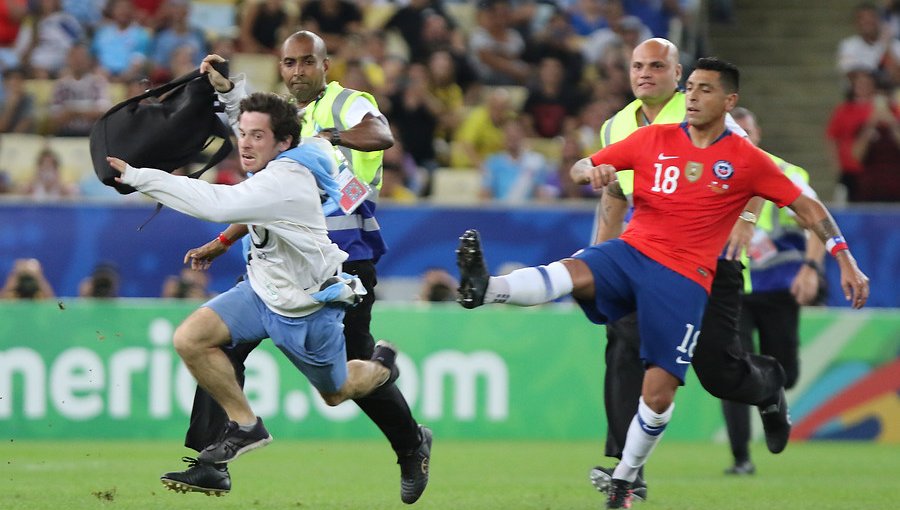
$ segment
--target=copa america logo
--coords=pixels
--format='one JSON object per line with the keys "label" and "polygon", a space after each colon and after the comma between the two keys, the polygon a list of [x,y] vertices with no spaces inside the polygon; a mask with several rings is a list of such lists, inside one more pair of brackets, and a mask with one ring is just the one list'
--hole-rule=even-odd
{"label": "copa america logo", "polygon": [[732,164],[730,162],[723,160],[719,160],[714,164],[713,169],[714,173],[718,178],[723,179],[729,179],[733,175],[734,171]]}

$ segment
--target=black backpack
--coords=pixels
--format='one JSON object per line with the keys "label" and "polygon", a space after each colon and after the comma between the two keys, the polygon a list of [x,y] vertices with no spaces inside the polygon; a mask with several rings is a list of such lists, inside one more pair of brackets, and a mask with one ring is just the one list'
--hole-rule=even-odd
{"label": "black backpack", "polygon": [[[95,173],[103,183],[114,188],[121,194],[129,194],[137,191],[130,186],[114,181],[119,173],[110,167],[105,158],[109,156],[120,158],[134,167],[149,167],[171,172],[190,163],[217,137],[224,140],[222,146],[216,151],[203,168],[189,176],[195,178],[227,157],[233,148],[230,138],[231,130],[216,114],[217,102],[215,91],[205,75],[198,69],[168,83],[126,100],[114,106],[93,125],[90,137],[90,150]],[[213,66],[225,76],[229,75],[227,61]],[[148,98],[161,98],[157,101],[141,103]]]}

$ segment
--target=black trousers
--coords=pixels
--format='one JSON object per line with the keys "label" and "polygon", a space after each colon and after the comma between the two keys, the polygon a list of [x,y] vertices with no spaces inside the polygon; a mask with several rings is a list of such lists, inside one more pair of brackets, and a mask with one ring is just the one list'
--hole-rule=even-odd
{"label": "black trousers", "polygon": [[[407,453],[418,447],[419,441],[418,426],[402,394],[394,383],[383,387],[364,398],[354,401],[379,428],[387,438],[398,455]],[[368,292],[361,302],[354,307],[347,309],[344,320],[344,331],[348,359],[370,359],[374,349],[374,339],[370,331],[371,313],[375,299],[374,288],[377,283],[375,264],[369,260],[345,262],[342,271],[358,276]],[[198,386],[195,394],[189,427],[186,435],[185,446],[200,451],[213,442],[228,420],[226,413],[208,393]],[[223,348],[234,366],[236,377],[243,388],[245,361],[248,355],[260,342],[240,344],[234,348]]]}
{"label": "black trousers", "polygon": [[[755,352],[753,337],[756,330],[759,334],[759,353],[774,357],[785,370],[785,389],[793,388],[799,375],[799,326],[800,306],[787,289],[783,291],[754,293],[743,296],[739,327],[742,346],[748,352]],[[750,409],[745,403],[723,400],[722,407],[732,453],[736,463],[750,460],[749,443],[751,438]]]}
{"label": "black trousers", "polygon": [[[753,405],[759,405],[773,399],[785,382],[784,371],[776,360],[770,356],[752,354],[744,349],[740,340],[738,329],[743,281],[740,262],[719,260],[692,363],[695,372],[705,390],[717,398],[731,400]],[[621,458],[629,425],[636,412],[643,381],[644,367],[639,355],[640,340],[637,328],[636,315],[631,314],[607,326],[605,389],[604,393],[607,424],[606,456]]]}

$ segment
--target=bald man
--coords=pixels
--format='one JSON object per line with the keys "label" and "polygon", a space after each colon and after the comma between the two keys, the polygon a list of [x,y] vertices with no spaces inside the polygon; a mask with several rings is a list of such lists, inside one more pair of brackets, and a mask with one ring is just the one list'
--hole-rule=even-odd
{"label": "bald man", "polygon": [[[758,406],[763,420],[768,448],[775,454],[784,449],[790,432],[790,421],[784,395],[785,372],[774,358],[747,353],[742,347],[737,330],[743,284],[742,266],[738,258],[752,237],[756,219],[764,201],[755,197],[748,204],[735,225],[717,268],[692,363],[699,380],[708,392],[719,398]],[[653,37],[634,48],[630,68],[630,81],[635,100],[606,121],[601,129],[603,147],[618,142],[641,127],[653,124],[682,123],[686,117],[685,94],[677,89],[682,73],[677,46],[667,40]],[[607,422],[606,456],[621,459],[627,431],[636,412],[645,368],[640,356],[640,341],[635,313],[607,325],[607,338],[604,400]],[[603,191],[597,211],[595,244],[621,235],[631,201],[633,173],[625,171]],[[590,480],[601,493],[608,490],[613,468],[597,466],[590,470]],[[647,488],[642,471],[633,486],[635,499],[647,499]],[[728,129],[742,136],[747,135],[728,114],[725,121]]]}

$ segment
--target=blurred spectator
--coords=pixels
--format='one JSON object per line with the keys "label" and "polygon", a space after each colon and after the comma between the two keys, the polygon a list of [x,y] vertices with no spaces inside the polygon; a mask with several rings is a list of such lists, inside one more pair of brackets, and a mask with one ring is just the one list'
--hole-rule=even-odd
{"label": "blurred spectator", "polygon": [[60,162],[56,153],[49,149],[44,149],[39,153],[34,176],[23,186],[22,193],[35,200],[42,201],[73,197],[78,196],[78,189],[73,185],[63,181],[60,170]]}
{"label": "blurred spectator", "polygon": [[28,7],[27,0],[0,0],[0,70],[17,67],[22,64],[21,58],[28,40],[19,37],[22,24],[28,13]]}
{"label": "blurred spectator", "polygon": [[222,57],[229,61],[236,52],[236,46],[237,44],[236,39],[225,36],[214,38],[211,43],[210,53],[222,56]]}
{"label": "blurred spectator", "polygon": [[190,3],[186,0],[169,0],[167,10],[169,14],[169,26],[157,33],[153,41],[152,59],[153,71],[151,80],[155,83],[166,82],[184,73],[173,70],[173,61],[177,50],[182,52],[181,59],[186,54],[190,56],[189,70],[199,67],[203,57],[209,53],[204,31],[189,25]]}
{"label": "blurred spectator", "polygon": [[833,154],[840,171],[838,190],[836,200],[841,201],[845,200],[856,201],[860,199],[858,180],[864,168],[854,149],[858,135],[872,113],[872,100],[875,95],[877,79],[874,71],[860,70],[848,73],[850,84],[846,100],[836,107],[831,116],[826,131]]}
{"label": "blurred spectator", "polygon": [[34,132],[35,122],[35,101],[33,97],[25,88],[25,76],[23,71],[17,67],[3,71],[3,82],[4,96],[3,101],[0,105],[0,133],[29,133]]}
{"label": "blurred spectator", "polygon": [[438,125],[435,133],[435,137],[449,143],[452,135],[458,127],[462,119],[462,110],[464,103],[463,90],[456,80],[456,71],[454,61],[449,51],[441,50],[432,53],[428,61],[428,69],[431,76],[431,94],[436,98],[440,105],[440,112],[438,116]]}
{"label": "blurred spectator", "polygon": [[301,11],[300,22],[302,27],[321,36],[326,43],[327,51],[331,54],[339,53],[345,37],[350,34],[362,32],[362,12],[356,4],[345,0],[312,0],[304,4]]}
{"label": "blurred spectator", "polygon": [[640,19],[634,16],[624,16],[616,16],[611,22],[611,26],[594,32],[584,43],[581,50],[587,63],[594,64],[608,61],[611,52],[627,52],[630,61],[631,52],[639,43],[652,37],[650,30],[644,25]]}
{"label": "blurred spectator", "polygon": [[97,30],[93,40],[92,50],[97,59],[101,70],[110,78],[116,81],[126,81],[131,78],[144,75],[144,68],[150,48],[151,39],[147,30],[135,21],[135,9],[130,0],[111,0],[108,8],[110,20],[102,24]]}
{"label": "blurred spectator", "polygon": [[391,124],[396,127],[409,153],[414,159],[416,164],[431,170],[437,167],[434,140],[439,116],[442,111],[442,106],[437,98],[431,92],[430,76],[427,68],[422,64],[411,64],[409,68],[405,85],[399,93],[391,97],[387,114],[391,120]]}
{"label": "blurred spectator", "polygon": [[570,87],[575,86],[581,81],[584,64],[584,60],[581,54],[581,48],[583,44],[583,38],[577,35],[569,21],[568,13],[560,9],[554,9],[551,13],[546,24],[539,28],[527,39],[525,60],[532,63],[536,63],[548,57],[557,58],[563,65],[563,79]]}
{"label": "blurred spectator", "polygon": [[459,168],[480,168],[484,158],[493,153],[503,150],[505,144],[502,126],[505,120],[515,115],[511,105],[509,92],[501,87],[491,90],[484,104],[474,107],[462,122],[453,139],[451,155],[451,166]]}
{"label": "blurred spectator", "polygon": [[381,65],[383,73],[383,77],[381,85],[377,87],[374,95],[379,104],[389,102],[391,97],[398,93],[402,90],[406,80],[408,65],[407,61],[401,57],[391,55],[384,60]]}
{"label": "blurred spectator", "polygon": [[41,264],[37,259],[18,259],[14,261],[13,266],[0,293],[0,299],[19,299],[28,300],[53,298],[55,294],[44,274]]}
{"label": "blurred spectator", "polygon": [[529,77],[532,68],[522,58],[525,51],[525,41],[517,31],[511,28],[510,23],[512,14],[511,3],[507,0],[484,0],[479,5],[478,26],[472,30],[469,39],[469,54],[472,65],[480,81],[487,85],[507,85],[524,84]]}
{"label": "blurred spectator", "polygon": [[288,35],[292,21],[288,11],[285,7],[282,0],[247,0],[243,5],[240,17],[240,28],[238,44],[240,52],[251,53],[278,53],[281,43]]}
{"label": "blurred spectator", "polygon": [[421,301],[434,302],[448,302],[456,300],[456,288],[459,286],[457,281],[447,270],[440,268],[428,268],[422,278],[422,286],[418,298]]}
{"label": "blurred spectator", "polygon": [[857,176],[857,192],[854,200],[876,202],[893,202],[900,201],[900,108],[892,98],[890,87],[877,91],[872,99],[870,114],[856,136],[853,148],[853,155],[862,164],[862,170]]}
{"label": "blurred spectator", "polygon": [[104,9],[108,0],[62,0],[62,7],[65,12],[74,16],[88,33],[92,35],[96,27],[102,22]]}
{"label": "blurred spectator", "polygon": [[547,183],[553,173],[544,156],[527,148],[525,126],[520,118],[511,118],[504,121],[503,128],[505,143],[504,150],[490,155],[486,158],[482,167],[483,174],[482,197],[509,203],[522,203],[536,199],[551,199],[556,194],[549,190]]}
{"label": "blurred spectator", "polygon": [[452,18],[432,10],[426,10],[424,24],[422,28],[421,43],[425,54],[430,55],[442,51],[447,52],[452,59],[455,72],[455,81],[464,91],[468,88],[478,79],[470,63],[468,50],[465,37],[460,30],[456,29],[452,23]]}
{"label": "blurred spectator", "polygon": [[900,83],[898,76],[900,72],[900,40],[894,39],[882,22],[879,9],[874,3],[864,2],[857,5],[854,10],[856,35],[845,38],[840,41],[837,54],[837,68],[846,75],[855,70],[865,70],[877,72],[883,77],[890,78],[893,83]]}
{"label": "blurred spectator", "polygon": [[455,25],[443,8],[441,2],[433,0],[410,0],[408,5],[399,8],[387,22],[384,27],[384,31],[396,30],[404,40],[408,48],[411,62],[424,62],[433,50],[437,40],[447,37],[444,41],[449,44],[457,44],[460,48],[464,43],[463,38],[455,29]]}
{"label": "blurred spectator", "polygon": [[554,138],[575,127],[576,123],[575,118],[583,102],[580,94],[577,89],[568,83],[564,89],[564,66],[559,59],[552,57],[545,57],[539,63],[537,84],[529,88],[529,92],[523,107],[523,112],[532,131],[538,136],[546,138]]}
{"label": "blurred spectator", "polygon": [[581,36],[588,36],[600,29],[608,28],[608,24],[605,16],[605,5],[610,0],[578,0],[569,10],[570,23],[575,33]]}
{"label": "blurred spectator", "polygon": [[167,9],[169,0],[130,0],[135,9],[135,20],[142,26],[154,31],[165,26],[167,15]]}
{"label": "blurred spectator", "polygon": [[626,14],[638,17],[650,30],[653,37],[670,38],[669,30],[672,20],[676,18],[684,20],[685,16],[679,0],[616,0],[621,2]]}
{"label": "blurred spectator", "polygon": [[389,186],[388,177],[383,177],[384,182],[380,191],[379,196],[383,197],[388,196],[394,200],[407,201],[406,189],[413,194],[413,198],[426,193],[425,171],[420,169],[413,158],[407,151],[402,138],[395,123],[391,122],[391,129],[394,140],[394,145],[384,150],[383,159],[383,166],[386,174],[389,167],[392,174],[391,178],[399,185],[385,191],[385,188]]}
{"label": "blurred spectator", "polygon": [[404,204],[414,204],[417,200],[417,194],[407,187],[404,182],[404,172],[395,162],[384,162],[382,172],[382,187],[379,193],[379,199]]}
{"label": "blurred spectator", "polygon": [[117,265],[110,262],[102,262],[96,265],[91,275],[83,279],[79,285],[79,297],[86,297],[106,299],[119,297],[120,275]]}
{"label": "blurred spectator", "polygon": [[[376,82],[380,88],[384,83],[384,72],[380,64],[386,56],[383,38],[375,34],[368,35],[356,34],[350,34],[345,40],[339,55],[331,55],[331,64],[328,71],[329,79],[337,81],[347,88],[374,93]],[[347,83],[349,79],[352,83]]]}
{"label": "blurred spectator", "polygon": [[195,271],[188,268],[183,268],[178,275],[169,275],[164,282],[161,297],[165,298],[188,299],[207,299],[211,297],[211,293],[208,289],[209,279],[208,273],[204,271]]}
{"label": "blurred spectator", "polygon": [[78,44],[69,51],[68,66],[54,85],[50,109],[51,131],[56,136],[89,136],[93,123],[107,111],[111,105],[107,80],[103,75],[95,71],[94,61],[86,46]]}
{"label": "blurred spectator", "polygon": [[85,39],[86,34],[80,22],[72,15],[62,10],[60,0],[40,0],[37,15],[33,23],[23,26],[22,30],[27,32],[27,36],[30,41],[27,60],[29,68],[33,78],[44,79],[57,77],[64,66],[70,49],[77,43]]}

